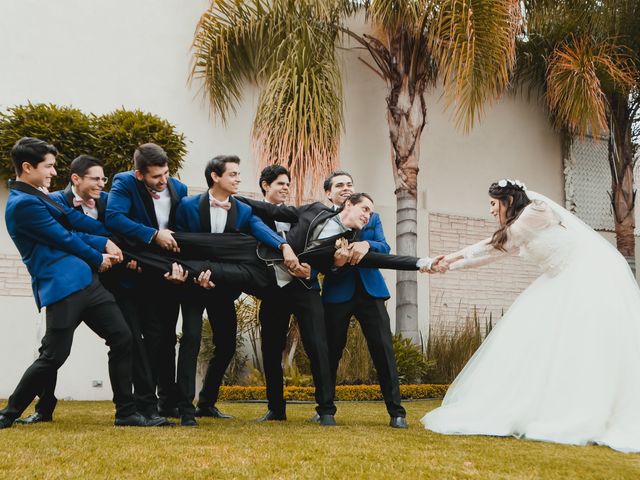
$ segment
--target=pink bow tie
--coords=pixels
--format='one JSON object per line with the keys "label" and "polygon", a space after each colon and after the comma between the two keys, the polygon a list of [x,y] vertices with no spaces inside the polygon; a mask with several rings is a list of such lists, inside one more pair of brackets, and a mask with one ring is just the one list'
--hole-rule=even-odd
{"label": "pink bow tie", "polygon": [[212,197],[211,196],[210,206],[214,208],[221,208],[226,210],[230,210],[231,206],[231,202],[227,201],[222,202]]}
{"label": "pink bow tie", "polygon": [[87,207],[87,208],[94,209],[96,205],[96,204],[95,200],[91,198],[87,200],[82,200],[74,197],[73,200],[73,206],[76,207],[83,205]]}
{"label": "pink bow tie", "polygon": [[151,189],[148,189],[149,192],[153,199],[160,199],[160,197],[159,193]]}

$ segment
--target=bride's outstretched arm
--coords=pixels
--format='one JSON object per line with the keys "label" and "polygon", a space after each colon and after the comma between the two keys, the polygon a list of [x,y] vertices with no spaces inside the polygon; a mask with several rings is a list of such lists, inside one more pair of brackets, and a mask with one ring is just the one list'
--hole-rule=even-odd
{"label": "bride's outstretched arm", "polygon": [[453,270],[465,268],[473,268],[489,264],[502,259],[519,253],[519,247],[506,245],[506,251],[499,250],[490,245],[490,237],[477,243],[466,247],[458,251],[445,256],[444,261],[449,270]]}

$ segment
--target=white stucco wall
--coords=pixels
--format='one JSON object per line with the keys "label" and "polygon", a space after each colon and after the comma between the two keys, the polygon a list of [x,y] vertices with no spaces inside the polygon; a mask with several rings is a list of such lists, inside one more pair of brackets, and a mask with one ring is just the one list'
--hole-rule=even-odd
{"label": "white stucco wall", "polygon": [[[188,86],[189,49],[197,20],[209,1],[153,0],[124,1],[68,0],[49,2],[34,0],[0,0],[0,58],[3,66],[0,76],[0,109],[30,101],[72,105],[88,112],[101,113],[120,107],[150,111],[171,121],[187,136],[189,153],[180,178],[192,187],[203,188],[202,169],[204,162],[217,153],[236,153],[243,159],[243,190],[257,192],[257,166],[250,148],[250,130],[257,97],[255,88],[248,87],[244,102],[226,126],[210,118],[209,112],[198,93],[198,85]],[[549,127],[542,108],[518,97],[507,96],[489,108],[481,123],[467,136],[454,129],[448,112],[443,112],[440,90],[427,94],[428,124],[423,135],[419,193],[419,254],[428,254],[428,211],[476,217],[487,217],[486,189],[491,182],[502,177],[520,178],[530,186],[561,202],[563,183],[559,140]],[[373,194],[390,243],[394,246],[395,202],[385,110],[385,85],[349,51],[343,54],[345,97],[345,129],[340,157],[342,167],[354,174],[357,189]],[[11,366],[0,377],[0,397],[6,397],[37,348],[36,337],[41,319],[27,297],[15,299],[0,296],[0,307],[5,311],[16,306],[16,314],[0,318],[0,332],[14,331],[17,335],[0,339],[0,364]],[[106,373],[106,348],[88,332],[79,332],[72,356],[60,375],[58,396],[80,398],[110,398]],[[429,277],[419,276],[420,325],[427,325]],[[0,254],[17,253],[0,221]],[[105,380],[103,389],[91,389],[90,382],[95,379]],[[7,191],[0,188],[0,209],[4,209]],[[395,285],[395,273],[384,272],[390,286]],[[393,295],[388,307],[392,316],[395,308]]]}

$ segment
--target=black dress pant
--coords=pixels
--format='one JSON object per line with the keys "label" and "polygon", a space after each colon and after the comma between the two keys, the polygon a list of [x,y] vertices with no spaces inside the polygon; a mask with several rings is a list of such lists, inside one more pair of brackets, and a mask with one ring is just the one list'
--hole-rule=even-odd
{"label": "black dress pant", "polygon": [[193,401],[195,394],[197,361],[201,340],[203,312],[206,308],[208,320],[211,326],[214,349],[214,354],[208,363],[198,401],[198,407],[214,406],[217,401],[224,375],[235,353],[236,346],[237,320],[234,300],[239,296],[239,291],[216,286],[213,290],[205,290],[198,287],[193,287],[186,296],[186,300],[182,304],[183,329],[178,356],[177,379],[177,384],[179,395],[178,407],[182,416],[194,413]]}
{"label": "black dress pant", "polygon": [[163,278],[157,279],[143,273],[140,287],[136,289],[139,296],[135,299],[143,307],[139,310],[140,328],[144,346],[147,356],[153,390],[157,385],[158,409],[169,409],[177,407],[178,395],[176,383],[175,350],[177,340],[176,327],[180,309],[181,285],[172,284]]}
{"label": "black dress pant", "polygon": [[356,289],[352,299],[343,303],[324,303],[324,309],[327,331],[332,381],[335,386],[338,366],[347,340],[348,329],[351,317],[355,316],[359,322],[377,373],[381,390],[389,415],[393,417],[406,417],[406,410],[402,407],[397,367],[392,342],[392,335],[390,327],[390,319],[383,300],[378,298],[371,297],[364,289],[358,275]]}
{"label": "black dress pant", "polygon": [[134,396],[137,411],[147,416],[156,413],[158,408],[158,399],[156,395],[156,384],[153,378],[146,346],[142,332],[141,321],[144,314],[144,309],[148,307],[136,294],[136,290],[131,288],[126,289],[122,288],[114,297],[132,334],[132,373]]}
{"label": "black dress pant", "polygon": [[319,291],[312,289],[308,289],[297,280],[294,280],[282,288],[282,293],[289,305],[298,322],[303,346],[309,358],[315,388],[316,412],[321,415],[328,414],[333,415],[336,411],[334,400],[335,390],[335,384],[332,380],[329,362],[328,350],[325,321],[323,306]]}
{"label": "black dress pant", "polygon": [[[119,283],[119,279],[114,275],[100,274],[100,281],[114,296],[117,304],[132,334],[132,375],[136,410],[143,414],[148,415],[157,411],[157,400],[155,384],[152,379],[148,358],[143,340],[140,323],[141,313],[144,307],[135,295],[135,290],[131,288],[124,288]],[[35,406],[35,411],[46,417],[51,417],[58,401],[54,394],[57,381],[57,373],[48,378]]]}
{"label": "black dress pant", "polygon": [[105,340],[109,350],[109,373],[117,417],[123,417],[136,412],[131,387],[131,350],[132,340],[131,333],[112,295],[99,282],[95,275],[93,282],[87,287],[46,308],[46,330],[39,349],[40,355],[26,371],[9,400],[6,408],[0,412],[11,418],[18,418],[33,399],[46,388],[51,388],[51,379],[55,377],[58,369],[63,365],[70,353],[75,329],[84,321],[88,327]]}
{"label": "black dress pant", "polygon": [[288,299],[281,288],[273,286],[263,296],[259,312],[259,319],[261,327],[261,350],[265,375],[267,400],[269,409],[278,415],[284,415],[286,408],[283,389],[284,388],[282,358],[286,345],[287,337],[292,310]]}

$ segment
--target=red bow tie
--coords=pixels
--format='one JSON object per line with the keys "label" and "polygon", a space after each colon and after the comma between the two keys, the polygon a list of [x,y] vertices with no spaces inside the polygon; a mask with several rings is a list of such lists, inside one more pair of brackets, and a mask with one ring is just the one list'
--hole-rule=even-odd
{"label": "red bow tie", "polygon": [[231,206],[231,204],[229,200],[222,202],[212,197],[211,196],[210,206],[214,208],[221,208],[226,210],[230,210]]}
{"label": "red bow tie", "polygon": [[76,207],[83,205],[87,207],[88,208],[93,209],[96,207],[96,203],[94,199],[91,198],[87,200],[82,200],[74,197],[73,200],[73,206]]}

